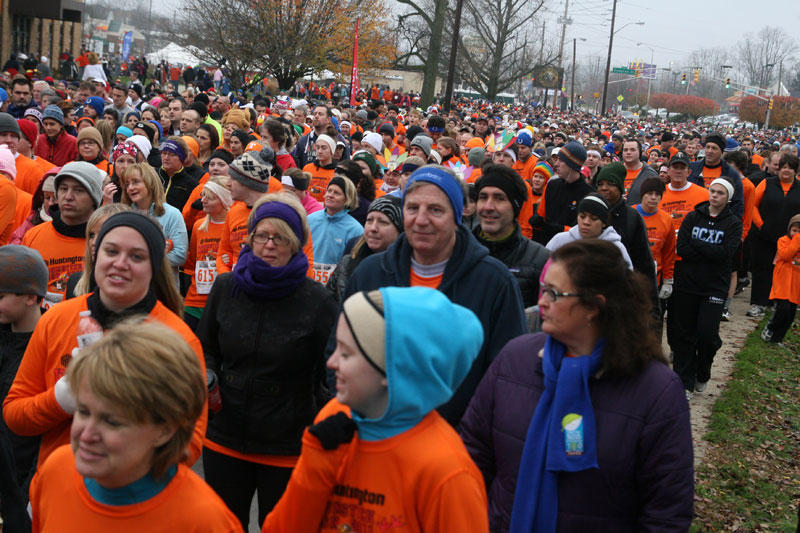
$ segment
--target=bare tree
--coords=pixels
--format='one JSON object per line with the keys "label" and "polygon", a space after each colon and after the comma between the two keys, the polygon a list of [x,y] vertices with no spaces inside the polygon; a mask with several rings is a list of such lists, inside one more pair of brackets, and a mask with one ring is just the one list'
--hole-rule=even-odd
{"label": "bare tree", "polygon": [[692,90],[692,94],[713,99],[720,102],[728,96],[723,83],[718,80],[734,75],[732,69],[723,68],[724,65],[733,66],[734,60],[732,51],[727,47],[716,47],[702,48],[692,51],[688,60],[690,66],[701,66],[701,75],[699,81]]}
{"label": "bare tree", "polygon": [[400,46],[405,50],[397,59],[399,64],[407,67],[413,65],[424,73],[423,85],[421,93],[421,104],[427,107],[433,100],[436,81],[439,74],[440,58],[448,56],[442,54],[443,35],[448,7],[448,0],[398,0],[398,3],[407,7],[407,11],[398,18],[398,33],[402,41]]}
{"label": "bare tree", "polygon": [[[356,18],[360,19],[361,31],[359,57],[360,68],[367,69],[389,66],[389,58],[394,58],[394,48],[385,29],[387,11],[381,0],[241,0],[184,0],[182,16],[166,28],[175,42],[191,50],[198,59],[213,65],[224,65],[230,69],[233,84],[237,87],[245,74],[253,71],[264,72],[276,78],[281,89],[288,89],[298,78],[327,69],[339,70],[342,63],[349,63]],[[384,31],[374,31],[382,25]]]}
{"label": "bare tree", "polygon": [[[498,3],[485,0],[465,0],[466,23],[460,39],[459,52],[462,58],[458,72],[463,81],[489,100],[494,100],[497,94],[506,91],[521,77],[529,74],[537,62],[540,47],[535,43],[534,28],[535,16],[544,4],[544,0],[502,0]],[[549,63],[554,58],[545,58],[542,63]]]}
{"label": "bare tree", "polygon": [[756,34],[748,33],[737,44],[736,49],[739,68],[750,84],[760,87],[769,87],[777,81],[779,63],[786,60],[793,54],[797,47],[796,41],[781,28],[766,26]]}

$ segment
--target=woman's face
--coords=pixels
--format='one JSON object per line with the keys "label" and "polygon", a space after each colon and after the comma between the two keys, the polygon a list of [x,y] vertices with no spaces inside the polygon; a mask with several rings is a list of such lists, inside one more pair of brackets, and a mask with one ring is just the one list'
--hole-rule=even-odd
{"label": "woman's face", "polygon": [[374,252],[378,252],[384,250],[397,239],[399,232],[387,215],[377,211],[370,211],[366,219],[365,229],[366,245]]}
{"label": "woman's face", "polygon": [[203,211],[209,215],[214,216],[222,214],[226,210],[218,197],[204,189],[201,195],[201,200],[203,207]]}
{"label": "woman's face", "polygon": [[[251,238],[251,248],[255,256],[260,258],[272,267],[279,267],[287,265],[293,255],[291,245],[282,244],[280,245],[276,244],[274,239],[270,239],[264,243],[259,243]],[[274,237],[279,235],[277,229],[269,220],[265,219],[259,222],[255,228],[252,235],[260,240],[267,237]]]}
{"label": "woman's face", "polygon": [[196,136],[198,141],[199,149],[201,153],[211,150],[211,138],[208,132],[202,129],[198,129],[196,132]]}
{"label": "woman's face", "polygon": [[91,161],[98,157],[101,148],[95,141],[87,139],[83,139],[78,145],[79,152],[82,158],[87,161]]}
{"label": "woman's face", "polygon": [[[334,214],[339,212],[344,208],[346,201],[346,197],[344,191],[337,185],[329,185],[324,196],[324,201],[325,207],[329,214]],[[348,179],[347,177],[342,179]]]}
{"label": "woman's face", "polygon": [[214,158],[209,161],[208,170],[210,176],[228,176],[228,171],[229,165],[223,160],[219,158]]}
{"label": "woman's face", "polygon": [[[588,309],[582,305],[577,297],[558,297],[557,301],[551,301],[546,293],[542,292],[538,301],[542,326],[542,331],[550,335],[563,343],[567,343],[571,340],[579,339],[584,335],[593,316],[596,312]],[[567,271],[560,262],[552,262],[545,274],[543,286],[557,291],[561,293],[574,293],[578,292],[574,286]]]}
{"label": "woman's face", "polygon": [[126,141],[127,139],[127,137],[123,134],[116,134],[115,138],[116,142],[116,144],[120,144]]}
{"label": "woman's face", "polygon": [[728,194],[727,189],[723,186],[718,184],[714,184],[709,187],[709,203],[711,207],[719,208],[723,208],[728,202]]}
{"label": "woman's face", "polygon": [[476,212],[477,208],[477,203],[471,198],[467,197],[467,205],[463,208],[462,213],[462,217],[469,217],[473,216]]}
{"label": "woman's face", "polygon": [[140,233],[131,227],[121,226],[108,231],[97,250],[94,273],[103,303],[109,309],[116,312],[129,308],[143,299],[148,292],[153,274],[150,262],[150,254],[146,242]]}
{"label": "woman's face", "polygon": [[158,120],[155,114],[152,110],[148,109],[142,112],[142,121],[157,120]]}
{"label": "woman's face", "polygon": [[230,150],[234,157],[238,157],[244,153],[244,147],[242,144],[240,139],[236,136],[230,136]]}
{"label": "woman's face", "polygon": [[162,151],[161,154],[162,166],[166,172],[177,172],[181,168],[183,164],[178,156],[171,152]]}
{"label": "woman's face", "polygon": [[783,166],[779,168],[778,172],[778,176],[781,181],[786,182],[790,182],[795,179],[795,172],[793,168],[788,164],[784,164]]}
{"label": "woman's face", "polygon": [[595,168],[600,162],[600,158],[598,154],[593,152],[594,153],[591,153],[587,154],[586,163],[585,163],[587,167],[591,168]]}
{"label": "woman's face", "polygon": [[45,191],[43,192],[44,198],[43,206],[45,209],[45,211],[49,211],[50,207],[56,204],[55,193],[53,192]]}
{"label": "woman's face", "polygon": [[325,164],[331,161],[332,157],[332,152],[328,143],[324,142],[320,142],[315,144],[316,153],[316,157],[320,162]]}
{"label": "woman's face", "polygon": [[118,126],[117,121],[114,117],[114,116],[109,113],[110,114],[105,114],[103,118],[112,126],[112,130],[116,130]]}
{"label": "woman's face", "polygon": [[223,126],[223,131],[222,129],[224,141],[225,140],[227,141],[231,139],[231,134],[238,129],[237,125],[229,122]]}
{"label": "woman's face", "polygon": [[96,239],[104,222],[106,221],[108,217],[103,217],[96,221],[94,225],[88,228],[88,234],[87,245],[91,251],[92,258],[96,258],[96,254],[95,245]]}
{"label": "woman's face", "polygon": [[453,151],[449,148],[440,144],[438,144],[436,148],[436,149],[441,156],[443,161],[447,160],[448,159],[452,156]]}
{"label": "woman's face", "polygon": [[394,187],[399,186],[400,177],[400,173],[396,171],[389,171],[384,174],[384,182],[388,185]]}
{"label": "woman's face", "polygon": [[175,433],[175,429],[163,424],[144,423],[131,420],[119,406],[96,396],[84,378],[75,394],[77,405],[70,431],[71,448],[75,457],[75,466],[80,475],[97,480],[100,485],[106,488],[116,488],[128,485],[149,473],[156,449],[168,442]]}
{"label": "woman's face", "polygon": [[578,214],[577,219],[580,234],[583,239],[598,238],[604,229],[604,223],[596,215],[589,213],[583,212]]}
{"label": "woman's face", "polygon": [[531,179],[531,187],[533,192],[537,194],[542,194],[544,186],[546,182],[545,178],[540,172],[535,172]]}
{"label": "woman's face", "polygon": [[135,126],[139,119],[133,114],[132,114],[130,115],[129,115],[126,121],[126,126],[132,129],[134,125]]}
{"label": "woman's face", "polygon": [[136,163],[136,159],[128,153],[123,153],[117,157],[114,161],[114,168],[117,176],[121,176],[125,169],[130,165]]}
{"label": "woman's face", "polygon": [[140,174],[134,171],[129,175],[125,181],[125,190],[129,199],[141,209],[148,209],[152,201],[149,192],[145,183]]}
{"label": "woman's face", "polygon": [[371,170],[369,166],[364,160],[360,159],[359,160],[355,160],[355,163],[359,165],[360,168],[361,166],[362,171],[366,176],[373,177],[372,174]]}
{"label": "woman's face", "polygon": [[169,115],[169,111],[166,109],[159,111],[160,116],[159,121],[165,131],[171,127],[171,121]]}

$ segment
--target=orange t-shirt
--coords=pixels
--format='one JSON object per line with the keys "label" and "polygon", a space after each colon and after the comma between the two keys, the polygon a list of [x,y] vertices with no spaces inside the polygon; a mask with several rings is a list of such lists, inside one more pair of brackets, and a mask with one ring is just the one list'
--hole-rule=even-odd
{"label": "orange t-shirt", "polygon": [[14,231],[21,226],[30,215],[32,208],[32,195],[22,190],[17,190],[17,197],[14,222]]}
{"label": "orange t-shirt", "polygon": [[641,166],[639,169],[633,170],[626,168],[626,176],[624,180],[624,186],[625,190],[623,194],[627,193],[630,189],[637,176],[638,176],[642,169]]}
{"label": "orange t-shirt", "polygon": [[324,201],[324,197],[328,184],[333,177],[336,169],[326,169],[318,166],[313,162],[304,166],[302,170],[308,172],[312,175],[307,192],[314,198],[322,204]]}
{"label": "orange t-shirt", "polygon": [[[764,223],[759,210],[759,207],[764,195],[767,180],[762,180],[754,191],[754,208],[752,214],[752,222],[760,229]],[[792,186],[793,182],[786,183],[780,180],[779,182],[785,196]]]}
{"label": "orange t-shirt", "polygon": [[652,255],[657,265],[657,271],[661,279],[673,279],[676,248],[676,234],[675,233],[671,215],[660,209],[650,215],[644,215],[638,210],[638,206],[634,206],[642,217],[647,230],[648,240]]}
{"label": "orange t-shirt", "polygon": [[39,156],[35,156],[34,162],[38,164],[43,170],[45,172],[46,172],[52,168],[56,166],[55,165],[47,160]]}
{"label": "orange t-shirt", "polygon": [[20,192],[14,184],[4,177],[0,176],[0,246],[8,244],[15,228],[18,203],[18,193]]}
{"label": "orange t-shirt", "polygon": [[[21,436],[42,435],[38,461],[39,467],[55,449],[70,442],[71,415],[62,410],[56,399],[54,385],[64,375],[72,357],[72,350],[77,347],[77,329],[80,318],[79,313],[88,309],[88,294],[59,303],[44,314],[34,330],[13,383],[3,405],[3,416],[10,430]],[[188,343],[195,353],[205,374],[205,363],[200,342],[184,322],[158,301],[148,316],[150,320],[158,321],[176,332]],[[205,407],[195,426],[194,433],[188,447],[189,457],[185,463],[191,465],[200,457],[207,424],[207,411]]]}
{"label": "orange t-shirt", "polygon": [[57,232],[53,225],[53,221],[49,221],[38,225],[26,232],[22,240],[22,245],[35,249],[39,251],[48,267],[49,277],[47,294],[43,302],[43,307],[48,308],[62,301],[64,297],[69,276],[83,269],[86,244],[86,238],[68,237]]}
{"label": "orange t-shirt", "polygon": [[795,234],[792,238],[784,236],[777,240],[776,260],[773,275],[773,280],[769,299],[787,300],[795,304],[800,304],[800,234]]}
{"label": "orange t-shirt", "polygon": [[708,200],[708,191],[702,187],[693,183],[689,183],[687,189],[680,191],[673,190],[669,184],[667,186],[661,201],[659,204],[659,208],[667,213],[671,216],[675,232],[678,232],[685,216],[692,211],[697,204]]}
{"label": "orange t-shirt", "polygon": [[721,164],[719,167],[713,168],[706,167],[704,166],[701,172],[701,177],[703,178],[705,187],[709,188],[714,179],[721,177],[722,173],[722,169]]}
{"label": "orange t-shirt", "polygon": [[209,294],[199,294],[196,287],[195,270],[197,260],[215,260],[224,225],[226,223],[210,223],[206,232],[199,229],[206,217],[195,220],[191,235],[187,259],[184,265],[184,272],[193,279],[184,299],[184,304],[188,307],[204,308]]}
{"label": "orange t-shirt", "polygon": [[[261,532],[305,532],[336,533],[341,531],[466,532],[488,532],[488,505],[483,477],[468,454],[456,431],[435,411],[431,411],[415,426],[395,436],[377,441],[365,441],[356,436],[352,442],[339,447],[344,456],[334,463],[328,457],[336,452],[323,452],[318,440],[306,431],[303,438],[303,452],[282,498],[266,519]],[[349,413],[349,408],[333,399],[321,410],[315,421],[321,421],[338,412]],[[335,486],[328,486],[327,481],[335,478]]]}
{"label": "orange t-shirt", "polygon": [[437,290],[440,285],[443,278],[443,273],[436,276],[429,277],[425,277],[418,275],[411,267],[410,274],[410,286],[413,287],[418,287],[418,286],[431,288]]}
{"label": "orange t-shirt", "polygon": [[[247,222],[251,209],[242,202],[236,201],[229,211],[222,229],[217,254],[216,266],[218,274],[231,271],[237,260],[242,247],[246,244],[248,233]],[[310,279],[314,279],[313,266],[313,241],[309,232],[308,241],[303,248],[309,263],[307,275]],[[226,253],[229,257],[229,262],[225,263],[221,257]]]}
{"label": "orange t-shirt", "polygon": [[15,161],[17,173],[15,183],[18,188],[27,192],[32,195],[35,194],[37,188],[45,171],[42,167],[33,160],[18,153]]}
{"label": "orange t-shirt", "polygon": [[526,188],[528,197],[521,207],[520,213],[518,217],[518,222],[520,225],[523,236],[532,240],[533,230],[530,224],[530,219],[534,214],[534,199],[531,187],[527,181],[523,181]]}
{"label": "orange t-shirt", "polygon": [[55,450],[33,478],[30,489],[31,506],[33,517],[33,531],[57,531],[68,533],[112,531],[116,533],[162,532],[231,533],[243,531],[240,522],[215,492],[201,478],[185,465],[178,465],[177,472],[164,489],[151,498],[139,503],[117,506],[100,503],[93,498],[87,489],[83,478],[76,469],[74,456],[69,446],[63,446]]}
{"label": "orange t-shirt", "polygon": [[744,208],[742,242],[746,239],[752,224],[753,218],[753,214],[755,210],[755,186],[750,179],[745,177],[741,179],[742,183],[744,200]]}
{"label": "orange t-shirt", "polygon": [[197,186],[193,189],[182,210],[185,226],[188,229],[194,227],[194,222],[200,218],[203,218],[203,213],[202,209],[196,209],[192,208],[192,204],[201,197],[203,189],[209,178],[208,172],[206,172],[200,179]]}
{"label": "orange t-shirt", "polygon": [[519,159],[516,161],[512,167],[513,170],[517,171],[526,183],[530,184],[533,174],[534,169],[539,160],[532,154],[525,163]]}

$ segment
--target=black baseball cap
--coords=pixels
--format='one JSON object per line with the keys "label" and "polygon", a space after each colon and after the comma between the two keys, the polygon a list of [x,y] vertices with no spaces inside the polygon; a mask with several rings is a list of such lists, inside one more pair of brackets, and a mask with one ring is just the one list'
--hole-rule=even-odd
{"label": "black baseball cap", "polygon": [[683,152],[678,152],[671,158],[669,162],[669,167],[676,163],[682,163],[688,167],[690,164],[690,160],[688,156]]}

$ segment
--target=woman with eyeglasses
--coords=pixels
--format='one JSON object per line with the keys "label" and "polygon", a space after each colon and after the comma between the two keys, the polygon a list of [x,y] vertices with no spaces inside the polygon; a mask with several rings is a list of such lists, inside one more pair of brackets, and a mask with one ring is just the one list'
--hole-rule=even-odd
{"label": "woman with eyeglasses", "polygon": [[514,338],[499,353],[482,380],[460,424],[460,432],[470,454],[484,476],[488,491],[490,531],[593,531],[688,530],[693,518],[693,454],[689,410],[680,379],[670,368],[650,324],[649,290],[646,278],[630,269],[613,243],[585,238],[556,249],[542,281],[539,303],[543,332]]}
{"label": "woman with eyeglasses", "polygon": [[[204,477],[248,530],[249,512],[253,494],[257,491],[259,526],[281,496],[300,454],[303,429],[311,423],[326,397],[322,390],[325,374],[324,350],[337,314],[337,306],[330,290],[306,277],[309,261],[303,249],[310,235],[305,209],[291,193],[266,194],[254,203],[247,222],[248,237],[232,272],[220,274],[212,286],[197,331],[205,353],[212,409],[217,409],[209,423],[203,455]],[[214,405],[215,386],[222,404]]]}

